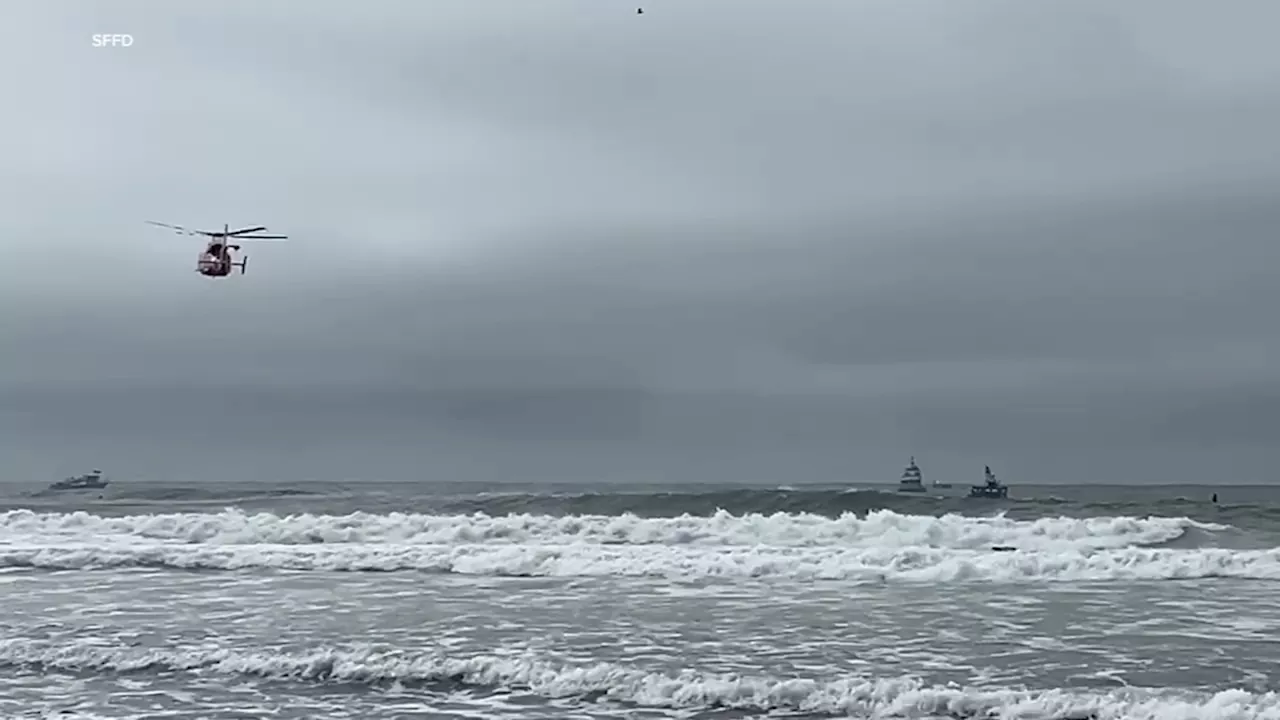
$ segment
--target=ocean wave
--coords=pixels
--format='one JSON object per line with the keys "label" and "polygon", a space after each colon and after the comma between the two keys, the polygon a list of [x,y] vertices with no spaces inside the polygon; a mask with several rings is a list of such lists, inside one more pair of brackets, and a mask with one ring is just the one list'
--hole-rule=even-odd
{"label": "ocean wave", "polygon": [[455,657],[440,652],[420,653],[380,651],[374,648],[334,648],[292,653],[201,647],[158,649],[103,645],[84,640],[64,644],[16,639],[0,640],[0,666],[45,672],[116,673],[180,672],[224,675],[308,683],[333,683],[412,687],[445,692],[456,690],[532,693],[545,698],[605,702],[643,708],[710,709],[907,718],[1016,718],[1024,720],[1096,719],[1157,720],[1174,717],[1190,720],[1273,718],[1280,715],[1280,698],[1274,693],[1253,693],[1239,689],[1210,693],[1128,688],[1109,692],[930,685],[915,677],[879,678],[872,676],[805,678],[708,674],[689,670],[671,675],[607,663],[579,666],[551,663],[529,652]]}
{"label": "ocean wave", "polygon": [[351,513],[345,516],[252,514],[230,509],[217,514],[181,513],[105,517],[86,513],[37,513],[25,510],[0,513],[0,569],[97,570],[116,568],[162,568],[196,570],[406,571],[516,577],[660,577],[693,581],[718,578],[868,581],[872,582],[1083,581],[1217,578],[1280,579],[1280,549],[1230,550],[1211,546],[1214,534],[1231,528],[1182,518],[1048,518],[1016,520],[1005,517],[917,516],[884,511],[832,518],[811,514],[734,515],[722,510],[709,517],[646,518],[637,516],[449,515]]}
{"label": "ocean wave", "polygon": [[[96,492],[105,496],[109,494],[113,501],[127,501],[157,503],[186,502],[191,503],[209,503],[298,498],[317,498],[350,496],[350,492],[344,488],[331,489],[327,491],[288,487],[247,488],[237,484],[205,486],[197,488],[178,486],[135,484],[122,487],[111,486]],[[46,488],[25,493],[25,497],[38,499],[57,500],[67,498],[65,491],[58,491]]]}
{"label": "ocean wave", "polygon": [[[737,516],[784,514],[820,516],[833,519],[849,514],[865,514],[885,510],[904,515],[946,515],[987,516],[997,513],[1024,520],[1060,517],[1191,517],[1201,521],[1229,523],[1246,533],[1266,536],[1280,544],[1280,506],[1273,503],[1237,502],[1210,503],[1205,500],[1164,495],[1106,499],[1106,492],[1090,500],[1053,497],[1052,488],[1023,487],[1021,496],[998,502],[897,493],[893,489],[843,488],[644,487],[625,490],[584,491],[581,487],[566,485],[535,489],[495,484],[484,491],[469,483],[319,483],[297,486],[239,482],[223,482],[193,487],[170,483],[118,483],[100,493],[71,495],[46,492],[13,496],[0,492],[0,511],[23,508],[51,512],[81,510],[118,516],[146,512],[153,508],[197,512],[228,505],[245,509],[321,513],[343,513],[358,509],[375,512],[399,511],[439,515],[522,515],[672,518],[685,516],[710,517],[722,510]],[[1237,489],[1237,501],[1254,491]]]}
{"label": "ocean wave", "polygon": [[234,570],[257,569],[308,571],[376,572],[410,571],[505,577],[654,577],[692,581],[718,579],[840,580],[870,582],[1063,582],[1224,578],[1280,580],[1280,549],[1256,551],[1140,549],[1052,552],[1001,552],[943,549],[770,548],[766,547],[709,548],[662,546],[539,545],[328,545],[306,546],[270,545],[99,545],[77,544],[52,547],[0,546],[0,567],[54,570],[97,570],[123,568],[162,568],[192,570]]}
{"label": "ocean wave", "polygon": [[673,518],[653,518],[627,514],[618,516],[484,515],[379,514],[359,512],[341,516],[304,514],[282,515],[228,509],[219,513],[174,513],[105,517],[87,513],[39,513],[23,510],[0,513],[0,543],[29,543],[75,541],[161,541],[191,544],[228,545],[392,544],[396,545],[457,544],[571,544],[800,547],[989,549],[993,546],[1011,546],[1023,550],[1099,549],[1157,545],[1171,542],[1193,529],[1206,532],[1226,530],[1227,526],[1199,522],[1186,518],[1142,518],[1124,517],[1012,519],[1002,516],[986,517],[907,515],[885,510],[860,516],[850,513],[834,518],[813,514],[732,514],[721,509],[709,517],[686,515]]}
{"label": "ocean wave", "polygon": [[1211,504],[1206,498],[1164,497],[1122,500],[1086,500],[1034,495],[1044,489],[1023,485],[1015,490],[1015,497],[998,501],[901,493],[892,488],[850,488],[832,489],[783,487],[772,488],[678,489],[650,489],[631,491],[539,491],[465,492],[431,499],[432,510],[442,514],[468,514],[479,512],[494,515],[525,513],[560,515],[619,515],[628,513],[648,517],[671,517],[685,514],[707,516],[722,508],[734,514],[809,513],[832,517],[847,513],[862,513],[888,509],[903,514],[935,514],[954,512],[972,515],[989,514],[996,509],[1022,518],[1055,515],[1093,516],[1159,515],[1170,516],[1229,513],[1245,517],[1256,514],[1272,518],[1280,517],[1280,508],[1273,504]]}

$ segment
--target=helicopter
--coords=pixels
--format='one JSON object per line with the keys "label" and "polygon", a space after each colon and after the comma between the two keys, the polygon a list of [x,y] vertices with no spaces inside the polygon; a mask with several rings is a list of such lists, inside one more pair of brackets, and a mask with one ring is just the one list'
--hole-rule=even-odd
{"label": "helicopter", "polygon": [[200,235],[210,238],[205,250],[201,253],[197,262],[196,271],[207,277],[216,278],[226,277],[231,274],[232,267],[240,267],[242,276],[247,270],[247,255],[242,255],[240,262],[234,262],[232,251],[240,251],[240,245],[229,244],[229,240],[263,240],[274,241],[285,240],[289,237],[285,235],[257,235],[251,234],[268,230],[265,226],[255,226],[233,231],[229,231],[229,224],[224,224],[223,232],[194,230],[179,226],[147,220],[148,224],[173,230],[178,234],[191,235]]}

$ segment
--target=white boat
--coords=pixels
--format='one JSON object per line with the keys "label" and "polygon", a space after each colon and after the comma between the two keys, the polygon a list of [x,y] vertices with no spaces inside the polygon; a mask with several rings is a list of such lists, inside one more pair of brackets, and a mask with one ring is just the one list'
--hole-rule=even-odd
{"label": "white boat", "polygon": [[968,488],[947,483],[935,481],[927,485],[923,481],[921,470],[912,455],[910,462],[903,472],[898,485],[897,492],[919,494],[942,498],[963,498],[969,493]]}
{"label": "white boat", "polygon": [[912,455],[909,465],[905,468],[899,481],[898,492],[907,493],[926,493],[927,491],[922,481],[922,473]]}

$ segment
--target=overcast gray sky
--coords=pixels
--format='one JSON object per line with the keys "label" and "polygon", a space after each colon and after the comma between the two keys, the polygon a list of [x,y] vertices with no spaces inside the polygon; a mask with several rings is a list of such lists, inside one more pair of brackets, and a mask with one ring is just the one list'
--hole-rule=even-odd
{"label": "overcast gray sky", "polygon": [[[1028,3],[1022,0],[654,0],[637,16],[634,0],[417,0],[68,4],[12,0],[0,9],[5,112],[0,121],[0,244],[0,464],[35,477],[110,462],[119,473],[317,475],[601,478],[893,481],[910,452],[937,474],[977,480],[988,462],[1012,482],[1273,481],[1280,454],[1280,285],[1280,48],[1274,41],[1280,5],[1270,0]],[[205,227],[262,223],[294,240],[250,248],[249,274],[215,282],[193,273],[198,242],[143,225],[145,219]],[[221,469],[193,457],[219,431],[237,451]],[[130,48],[92,48],[92,33],[131,33]]]}

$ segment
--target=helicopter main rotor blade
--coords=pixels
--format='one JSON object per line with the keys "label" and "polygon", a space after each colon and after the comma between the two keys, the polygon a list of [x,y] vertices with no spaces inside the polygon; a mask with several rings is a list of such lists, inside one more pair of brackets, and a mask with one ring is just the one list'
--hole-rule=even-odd
{"label": "helicopter main rotor blade", "polygon": [[250,240],[285,240],[289,237],[285,235],[255,235],[249,234],[266,230],[266,226],[255,226],[227,232],[195,230],[181,226],[147,220],[146,223],[172,230],[179,234],[198,235],[218,239],[225,239],[230,238]]}
{"label": "helicopter main rotor blade", "polygon": [[173,230],[181,234],[189,234],[187,235],[195,234],[200,231],[190,230],[184,227],[170,224],[147,220],[146,223],[148,224]]}

